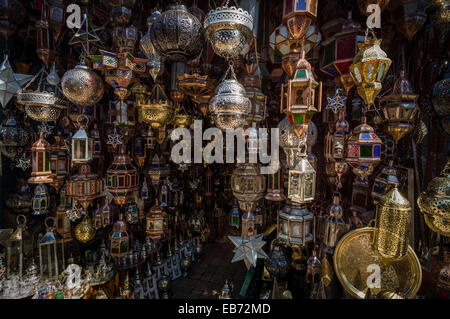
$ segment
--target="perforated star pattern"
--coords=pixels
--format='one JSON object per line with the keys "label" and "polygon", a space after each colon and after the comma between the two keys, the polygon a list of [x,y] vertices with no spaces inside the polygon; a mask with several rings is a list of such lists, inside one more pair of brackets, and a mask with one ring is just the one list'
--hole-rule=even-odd
{"label": "perforated star pattern", "polygon": [[22,154],[22,156],[20,158],[16,159],[16,166],[17,168],[21,168],[24,172],[25,171],[31,166],[31,159],[25,157],[25,154]]}
{"label": "perforated star pattern", "polygon": [[108,140],[107,144],[113,145],[111,146],[115,149],[116,149],[118,145],[124,144],[123,143],[123,136],[119,134],[118,134],[116,130],[114,130],[114,132],[108,135]]}
{"label": "perforated star pattern", "polygon": [[327,97],[327,99],[328,103],[326,107],[327,109],[331,109],[334,113],[336,113],[340,111],[345,109],[345,108],[347,97],[345,96],[340,95],[339,92],[335,92],[337,93],[332,97]]}

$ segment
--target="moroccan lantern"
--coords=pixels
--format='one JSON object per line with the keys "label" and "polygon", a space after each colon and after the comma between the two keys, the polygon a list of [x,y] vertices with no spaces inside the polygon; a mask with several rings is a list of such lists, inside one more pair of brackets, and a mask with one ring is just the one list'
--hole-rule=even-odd
{"label": "moroccan lantern", "polygon": [[375,178],[372,189],[372,193],[371,193],[374,203],[377,204],[381,197],[387,193],[392,187],[399,185],[399,181],[397,177],[397,172],[393,165],[393,160],[389,160],[389,165],[383,168],[379,175]]}
{"label": "moroccan lantern", "polygon": [[51,169],[53,173],[53,177],[54,181],[50,184],[58,190],[62,186],[64,185],[65,179],[69,172],[69,157],[66,150],[63,140],[61,136],[58,135],[54,137],[56,142],[51,146],[51,156],[50,154]]}
{"label": "moroccan lantern", "polygon": [[[171,61],[179,62],[184,61],[188,61],[196,58],[201,52],[203,48],[204,38],[202,26],[198,18],[191,14],[184,5],[174,4],[168,6],[166,11],[156,17],[151,26],[150,34],[152,43],[157,53],[161,56]],[[174,33],[178,36],[173,37]]]}
{"label": "moroccan lantern", "polygon": [[[293,79],[289,79],[287,84],[282,86],[281,93],[281,97],[280,112],[287,114],[290,122],[294,127],[294,132],[299,136],[306,132],[309,123],[316,112],[320,112],[321,108],[322,94],[322,82],[317,82],[312,71],[311,66],[305,58],[305,54],[303,50],[301,59],[299,59],[296,66],[296,70],[294,74]],[[316,109],[315,102],[317,97],[317,107]],[[319,92],[316,94],[317,88]]]}
{"label": "moroccan lantern", "polygon": [[93,200],[99,196],[103,189],[103,182],[101,178],[96,174],[91,172],[91,168],[89,164],[82,164],[78,169],[78,173],[70,177],[67,182],[66,187],[66,194],[73,199],[80,203],[85,210],[89,207]]}
{"label": "moroccan lantern", "polygon": [[380,48],[381,39],[375,39],[369,40],[365,38],[363,43],[358,43],[359,50],[349,68],[351,76],[356,85],[358,94],[364,101],[366,105],[373,105],[375,97],[380,93],[382,86],[382,82],[385,77],[392,62],[387,56],[385,52]]}
{"label": "moroccan lantern", "polygon": [[97,229],[102,228],[102,221],[101,210],[98,204],[97,203],[97,207],[94,213],[93,214],[93,221],[94,227],[97,231]]}
{"label": "moroccan lantern", "polygon": [[72,238],[71,231],[72,231],[70,218],[69,217],[66,213],[67,210],[64,203],[63,203],[61,199],[60,204],[57,208],[56,213],[56,230],[61,237],[66,241],[68,241],[72,240]]}
{"label": "moroccan lantern", "polygon": [[346,160],[352,168],[354,173],[361,178],[364,178],[372,173],[374,168],[380,162],[381,152],[381,140],[375,133],[372,127],[366,124],[366,118],[362,116],[362,123],[354,129],[352,134],[347,143],[347,149]]}
{"label": "moroccan lantern", "polygon": [[220,56],[226,59],[232,59],[236,57],[240,54],[246,54],[249,49],[250,43],[253,38],[253,17],[246,11],[240,8],[224,6],[209,11],[204,20],[205,35],[215,53]]}
{"label": "moroccan lantern", "polygon": [[94,127],[93,128],[90,132],[90,135],[93,141],[93,148],[92,146],[93,154],[93,158],[97,158],[101,157],[102,151],[100,133],[98,129],[97,123],[94,123]]}
{"label": "moroccan lantern", "polygon": [[318,286],[321,280],[322,270],[322,266],[321,262],[317,256],[316,252],[314,249],[312,252],[312,256],[309,257],[307,261],[306,279],[306,283],[310,285],[312,285],[313,289]]}
{"label": "moroccan lantern", "polygon": [[146,232],[152,240],[159,239],[164,237],[168,230],[168,216],[162,207],[158,203],[157,199],[155,205],[151,208],[146,217]]}
{"label": "moroccan lantern", "polygon": [[9,158],[13,158],[21,154],[28,143],[30,136],[27,130],[21,126],[19,126],[16,118],[12,112],[6,112],[6,118],[0,127],[0,150],[2,154]]}
{"label": "moroccan lantern", "polygon": [[34,194],[32,200],[33,215],[43,215],[48,213],[48,209],[50,200],[50,198],[47,187],[43,184],[38,184],[35,189]]}
{"label": "moroccan lantern", "polygon": [[368,208],[370,207],[370,192],[368,183],[367,178],[362,179],[360,178],[356,178],[353,183],[352,188],[352,194],[350,210],[354,213],[358,213],[361,215],[365,215],[369,212]]}
{"label": "moroccan lantern", "polygon": [[301,158],[297,164],[294,168],[289,170],[288,197],[293,203],[303,204],[314,200],[315,195],[316,179],[316,173],[314,169],[306,158]]}
{"label": "moroccan lantern", "polygon": [[[60,274],[59,270],[64,269],[64,241],[59,235],[54,233],[54,229],[56,225],[55,219],[52,217],[47,217],[44,223],[46,227],[46,233],[42,237],[39,242],[40,275],[41,280],[52,279],[57,279]],[[49,221],[53,221],[53,225],[49,225]]]}
{"label": "moroccan lantern", "polygon": [[148,60],[147,65],[149,72],[155,82],[157,77],[160,73],[162,64],[162,60],[160,56],[156,51],[152,43],[151,36],[151,28],[153,23],[156,19],[161,13],[156,10],[148,17],[147,22],[148,29],[145,35],[141,37],[140,44],[140,50],[144,53]]}
{"label": "moroccan lantern", "polygon": [[383,260],[390,261],[399,260],[406,256],[408,247],[410,226],[412,213],[411,205],[408,200],[401,195],[396,186],[394,186],[391,190],[381,197],[376,209],[376,217],[373,240],[375,249]]}
{"label": "moroccan lantern", "polygon": [[440,175],[432,179],[429,183],[426,190],[421,193],[417,199],[417,203],[421,211],[424,215],[425,221],[430,228],[435,232],[444,236],[450,237],[450,189],[450,161],[448,161]]}
{"label": "moroccan lantern", "polygon": [[278,165],[274,167],[272,165],[272,169],[275,171],[268,176],[268,181],[267,194],[265,195],[265,199],[272,201],[282,201],[286,198],[283,191],[283,184],[282,179],[283,175],[282,172],[281,163],[278,163]]}
{"label": "moroccan lantern", "polygon": [[347,138],[347,134],[349,130],[349,125],[345,118],[345,113],[341,111],[339,114],[339,119],[336,123],[336,131],[332,134],[328,134],[325,139],[325,149],[324,153],[325,159],[333,161],[341,161],[345,159],[345,142]]}
{"label": "moroccan lantern", "polygon": [[304,37],[311,24],[314,23],[317,16],[317,10],[318,0],[283,0],[283,24],[286,26],[291,37],[298,42]]}
{"label": "moroccan lantern", "polygon": [[234,196],[238,199],[240,208],[244,211],[252,211],[255,209],[257,201],[263,197],[266,189],[266,177],[260,174],[260,169],[257,164],[247,163],[237,164],[237,167],[235,168],[231,177],[231,186]]}
{"label": "moroccan lantern", "polygon": [[48,2],[47,0],[48,16],[48,20],[51,28],[57,32],[54,36],[57,40],[62,29],[66,26],[65,21],[66,23],[65,14],[65,8],[64,1],[62,0],[49,0]]}
{"label": "moroccan lantern", "polygon": [[6,247],[7,267],[7,273],[8,277],[12,275],[18,275],[20,279],[24,275],[24,271],[32,261],[33,251],[33,239],[31,233],[27,229],[26,222],[28,221],[24,215],[18,215],[16,219],[17,227],[8,238]]}
{"label": "moroccan lantern", "polygon": [[350,230],[351,225],[343,220],[343,215],[344,211],[340,203],[340,197],[338,193],[333,196],[333,202],[328,208],[328,213],[326,217],[325,217],[322,236],[322,241],[326,247],[326,251],[332,254],[335,246],[343,235]]}
{"label": "moroccan lantern", "polygon": [[37,32],[37,54],[48,68],[49,63],[54,60],[55,54],[55,41],[53,31],[50,26],[49,21],[47,17],[47,10],[44,6],[42,9],[41,19],[37,22],[36,26]]}
{"label": "moroccan lantern", "polygon": [[264,120],[266,116],[267,111],[266,109],[267,97],[261,90],[261,82],[258,76],[254,73],[252,74],[248,74],[244,76],[243,85],[245,89],[246,94],[249,99],[251,103],[251,108],[246,118],[247,125],[251,125],[252,122],[258,123]]}
{"label": "moroccan lantern", "polygon": [[133,25],[127,27],[117,26],[113,29],[112,34],[114,41],[115,46],[118,48],[120,53],[129,53],[134,51],[135,44],[137,40],[138,36],[137,28]]}
{"label": "moroccan lantern", "polygon": [[256,229],[255,216],[253,212],[251,211],[246,211],[242,216],[242,228],[241,237],[248,240],[251,237],[256,235],[257,234]]}
{"label": "moroccan lantern", "polygon": [[109,244],[110,250],[110,255],[115,258],[119,260],[127,256],[130,249],[130,239],[127,230],[126,222],[122,221],[122,216],[120,216],[118,220],[113,224],[113,230],[109,236],[110,246]]}
{"label": "moroccan lantern", "polygon": [[400,76],[395,82],[391,94],[385,96],[380,99],[380,105],[383,111],[384,116],[387,123],[386,130],[394,139],[397,142],[405,135],[412,130],[418,109],[417,103],[418,95],[414,94],[411,85],[405,76],[405,72],[401,70]]}
{"label": "moroccan lantern", "polygon": [[120,153],[114,157],[113,163],[111,165],[108,169],[106,179],[107,183],[106,185],[109,192],[112,193],[114,200],[117,205],[125,205],[128,195],[137,189],[138,181],[138,176],[136,168],[131,164],[131,160],[127,154],[124,154],[124,149],[122,146]]}
{"label": "moroccan lantern", "polygon": [[150,178],[152,184],[155,188],[156,190],[161,180],[168,176],[170,172],[170,168],[169,166],[165,161],[163,156],[158,156],[158,154],[155,154],[151,162],[151,164],[149,168],[145,170],[145,174]]}
{"label": "moroccan lantern", "polygon": [[178,89],[187,95],[191,97],[192,101],[198,105],[207,104],[210,99],[213,92],[214,86],[214,81],[206,75],[201,75],[197,73],[190,74],[185,72],[184,74],[177,76],[178,84]]}
{"label": "moroccan lantern", "polygon": [[300,206],[287,204],[287,206],[278,212],[277,219],[277,239],[287,244],[292,247],[297,246],[304,246],[308,243],[313,241],[314,237],[312,233],[314,226],[314,215],[309,211],[305,205]]}
{"label": "moroccan lantern", "polygon": [[53,180],[50,163],[50,157],[51,145],[43,138],[43,134],[41,131],[40,137],[33,145],[31,149],[32,153],[32,169],[31,178],[27,181],[32,184],[49,183],[53,182]]}
{"label": "moroccan lantern", "polygon": [[80,128],[72,137],[72,144],[71,142],[72,150],[72,163],[76,164],[81,163],[81,164],[86,163],[92,160],[93,156],[93,139],[88,136],[84,126],[80,124]]}
{"label": "moroccan lantern", "polygon": [[[213,116],[215,125],[222,130],[240,128],[238,127],[243,127],[246,122],[246,117],[251,109],[251,104],[250,100],[247,96],[244,88],[237,80],[232,65],[227,71],[222,82],[217,86],[213,95],[209,102],[209,111]],[[231,72],[231,78],[227,79],[228,72]]]}
{"label": "moroccan lantern", "polygon": [[240,218],[239,207],[236,199],[235,198],[233,206],[230,212],[230,224],[232,227],[239,228],[240,224]]}
{"label": "moroccan lantern", "polygon": [[125,216],[126,222],[130,224],[134,224],[138,223],[139,219],[139,210],[136,203],[133,199],[129,199],[126,205],[126,212]]}
{"label": "moroccan lantern", "polygon": [[[303,134],[299,136],[294,132],[294,127],[289,120],[287,116],[278,124],[279,132],[279,145],[283,150],[286,156],[287,169],[293,169],[296,165],[300,158],[307,156],[307,134]],[[287,178],[285,181],[287,182]]]}
{"label": "moroccan lantern", "polygon": [[109,201],[106,197],[105,202],[105,203],[101,210],[102,226],[103,227],[109,226],[111,223],[111,209],[109,203]]}

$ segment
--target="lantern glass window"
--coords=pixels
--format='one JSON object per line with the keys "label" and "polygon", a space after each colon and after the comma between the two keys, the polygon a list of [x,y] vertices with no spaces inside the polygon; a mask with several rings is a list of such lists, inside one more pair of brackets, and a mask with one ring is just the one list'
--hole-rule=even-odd
{"label": "lantern glass window", "polygon": [[57,244],[55,236],[52,231],[47,231],[45,235],[41,239],[39,243],[40,270],[41,281],[42,280],[55,278],[59,275],[58,270],[58,263]]}

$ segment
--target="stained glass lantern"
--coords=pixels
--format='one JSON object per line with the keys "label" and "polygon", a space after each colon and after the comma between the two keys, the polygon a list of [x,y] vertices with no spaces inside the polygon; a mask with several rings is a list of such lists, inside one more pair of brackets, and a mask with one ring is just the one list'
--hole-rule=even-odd
{"label": "stained glass lantern", "polygon": [[33,215],[43,215],[48,213],[48,209],[50,198],[47,188],[44,184],[38,184],[35,189],[34,195],[32,201]]}
{"label": "stained glass lantern", "polygon": [[282,201],[286,198],[283,191],[283,184],[282,179],[283,175],[282,172],[281,163],[278,163],[278,165],[274,167],[272,165],[272,169],[275,171],[269,175],[268,178],[268,183],[267,194],[265,195],[265,199],[272,201]]}
{"label": "stained glass lantern", "polygon": [[127,154],[124,154],[124,149],[122,146],[120,154],[115,156],[113,162],[107,171],[106,182],[107,180],[107,188],[110,193],[112,193],[114,200],[117,205],[124,205],[129,194],[136,190],[138,186],[138,176],[136,168],[131,164],[131,160]]}
{"label": "stained glass lantern", "polygon": [[161,180],[168,176],[170,172],[170,168],[168,164],[165,162],[164,157],[161,156],[161,157],[156,154],[155,154],[151,162],[151,164],[149,168],[145,170],[145,174],[150,178],[151,182],[156,189],[159,184],[160,180]]}
{"label": "stained glass lantern", "polygon": [[43,137],[43,133],[41,133],[39,138],[33,145],[31,149],[32,151],[32,169],[31,178],[27,181],[32,184],[49,183],[53,182],[52,173],[50,163],[50,156],[51,146]]}
{"label": "stained glass lantern", "polygon": [[247,115],[246,119],[247,125],[251,125],[252,122],[258,123],[264,120],[266,116],[266,106],[267,96],[262,93],[261,88],[261,82],[257,75],[253,74],[247,74],[244,78],[243,83],[247,97],[250,99],[251,105],[250,111]]}
{"label": "stained glass lantern", "polygon": [[242,230],[241,237],[245,239],[248,239],[253,236],[257,234],[256,232],[255,217],[254,213],[251,211],[247,211],[243,214],[242,219]]}
{"label": "stained glass lantern", "polygon": [[325,144],[325,150],[324,155],[326,160],[330,161],[340,161],[345,159],[345,142],[347,138],[347,134],[349,130],[349,125],[345,118],[345,112],[339,112],[339,119],[336,123],[336,129],[334,133],[326,135]]}
{"label": "stained glass lantern", "polygon": [[387,133],[391,135],[394,139],[397,142],[409,132],[412,130],[418,110],[417,101],[418,95],[414,94],[410,83],[405,76],[405,72],[402,70],[399,77],[395,82],[391,94],[385,96],[380,99],[380,105],[383,111],[384,116],[387,123],[386,128]]}
{"label": "stained glass lantern", "polygon": [[340,204],[340,197],[338,193],[333,196],[333,202],[328,208],[328,213],[326,217],[325,217],[322,236],[322,241],[326,247],[326,251],[332,254],[335,246],[343,235],[350,230],[351,225],[345,222],[343,218],[343,214],[344,212],[343,208]]}
{"label": "stained glass lantern", "polygon": [[126,215],[125,215],[127,223],[132,224],[137,224],[139,220],[139,211],[138,207],[136,203],[133,199],[129,199],[127,204],[126,207]]}
{"label": "stained glass lantern", "polygon": [[308,243],[313,241],[314,237],[312,233],[314,226],[314,215],[304,206],[287,205],[286,207],[278,212],[277,221],[277,239],[287,244],[292,247],[297,246],[304,246]]}
{"label": "stained glass lantern", "polygon": [[50,26],[49,21],[47,17],[47,10],[43,6],[42,10],[41,19],[37,22],[36,26],[37,34],[37,54],[48,68],[49,63],[53,61],[55,57],[55,41],[54,37],[53,30]]}
{"label": "stained glass lantern", "polygon": [[93,223],[94,227],[96,230],[100,228],[102,228],[102,219],[100,206],[97,203],[97,207],[94,213],[93,214]]}
{"label": "stained glass lantern", "polygon": [[375,133],[373,128],[366,123],[366,118],[362,116],[362,123],[354,129],[352,135],[347,142],[347,149],[346,160],[352,168],[354,173],[361,178],[363,178],[371,174],[376,165],[380,162],[381,152],[381,140]]}
{"label": "stained glass lantern", "polygon": [[[47,217],[44,223],[46,227],[46,233],[42,237],[39,242],[40,275],[41,280],[52,279],[57,279],[60,274],[59,271],[65,268],[64,261],[64,242],[60,236],[53,231],[56,225],[55,219],[52,217]],[[53,221],[53,225],[49,225],[49,221]]]}
{"label": "stained glass lantern", "polygon": [[89,138],[84,128],[82,126],[72,137],[72,163],[76,164],[81,163],[86,163],[92,160],[93,156],[93,139]]}
{"label": "stained glass lantern", "polygon": [[317,12],[318,0],[283,0],[283,23],[287,28],[290,35],[294,40],[298,41],[304,37],[311,24],[314,22],[317,16]]}
{"label": "stained glass lantern", "polygon": [[126,222],[122,221],[122,214],[117,221],[113,225],[113,229],[109,237],[110,243],[110,255],[115,258],[119,259],[123,258],[127,256],[130,248],[130,244],[129,240],[130,240],[127,230]]}
{"label": "stained glass lantern", "polygon": [[66,187],[66,191],[67,195],[75,200],[80,203],[85,210],[89,207],[93,200],[99,196],[103,189],[103,180],[96,174],[91,171],[91,167],[87,164],[82,164],[79,168],[77,174],[71,176],[67,182]]}
{"label": "stained glass lantern", "polygon": [[101,210],[102,226],[103,227],[109,226],[111,223],[111,209],[109,203],[109,201],[106,197],[105,202],[105,203]]}
{"label": "stained glass lantern", "polygon": [[266,189],[266,177],[260,173],[260,169],[257,164],[247,163],[238,164],[231,177],[231,186],[234,196],[238,199],[240,208],[244,211],[251,211],[255,209],[256,202],[263,197]]}
{"label": "stained glass lantern", "polygon": [[158,205],[158,201],[156,201],[155,205],[151,208],[146,217],[146,232],[152,240],[159,239],[164,237],[168,230],[168,216],[162,207]]}
{"label": "stained glass lantern", "polygon": [[240,217],[239,208],[236,198],[234,201],[234,204],[230,212],[230,224],[232,227],[239,228],[240,224]]}
{"label": "stained glass lantern", "polygon": [[[294,126],[296,134],[302,135],[306,130],[310,121],[315,113],[321,111],[322,91],[322,82],[317,82],[312,71],[311,66],[305,58],[305,54],[302,50],[302,56],[297,64],[293,79],[288,80],[287,84],[282,86],[280,111],[287,114],[290,122]],[[316,109],[315,102],[317,97],[317,107]]]}
{"label": "stained glass lantern", "polygon": [[313,200],[315,196],[316,178],[316,173],[314,169],[306,158],[301,158],[294,169],[289,170],[288,197],[293,202],[301,204],[309,202]]}
{"label": "stained glass lantern", "polygon": [[363,43],[358,44],[359,51],[354,58],[352,63],[349,68],[351,76],[356,85],[358,94],[364,101],[367,106],[372,105],[376,96],[380,93],[382,86],[382,82],[385,77],[392,62],[387,56],[380,46],[382,39],[373,39],[371,40],[365,39]]}
{"label": "stained glass lantern", "polygon": [[388,166],[384,167],[379,175],[375,179],[373,185],[371,194],[374,202],[376,205],[383,194],[384,195],[393,187],[399,185],[399,181],[397,177],[397,173],[396,169],[392,166],[394,161],[390,160]]}
{"label": "stained glass lantern", "polygon": [[26,222],[28,221],[24,215],[18,215],[16,219],[17,223],[17,227],[8,238],[6,247],[7,251],[7,273],[8,277],[12,275],[18,275],[20,279],[24,275],[24,270],[30,265],[32,261],[33,251],[33,238],[31,234],[27,229]]}
{"label": "stained glass lantern", "polygon": [[93,141],[93,148],[92,146],[93,154],[93,158],[98,158],[100,157],[102,153],[101,140],[100,133],[98,128],[97,123],[95,123],[93,128],[90,132],[91,137]]}
{"label": "stained glass lantern", "polygon": [[57,190],[64,185],[66,176],[69,174],[69,157],[66,151],[66,148],[63,141],[62,137],[58,135],[59,136],[54,136],[55,142],[51,147],[51,154],[50,156],[51,168],[53,175],[53,181],[50,185],[54,187]]}

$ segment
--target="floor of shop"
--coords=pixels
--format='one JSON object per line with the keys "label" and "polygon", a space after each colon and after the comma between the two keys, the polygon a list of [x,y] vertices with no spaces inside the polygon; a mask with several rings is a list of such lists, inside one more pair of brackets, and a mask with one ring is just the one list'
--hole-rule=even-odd
{"label": "floor of shop", "polygon": [[195,261],[189,269],[188,276],[177,279],[172,282],[172,298],[177,299],[203,299],[218,298],[226,278],[230,282],[232,282],[234,287],[232,294],[234,298],[240,298],[239,293],[247,272],[244,262],[231,263],[234,246],[228,239],[221,242],[210,243],[206,245],[204,252],[199,261]]}

